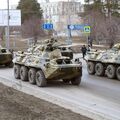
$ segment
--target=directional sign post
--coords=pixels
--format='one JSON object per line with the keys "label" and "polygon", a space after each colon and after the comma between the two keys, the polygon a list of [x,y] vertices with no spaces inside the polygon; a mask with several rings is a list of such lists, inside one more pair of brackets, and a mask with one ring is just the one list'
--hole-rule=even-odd
{"label": "directional sign post", "polygon": [[88,37],[91,32],[91,27],[89,25],[85,24],[76,24],[74,25],[68,25],[68,30],[72,30],[70,31],[75,30],[79,30],[84,33],[87,38],[88,38]]}
{"label": "directional sign post", "polygon": [[73,30],[74,30],[74,25],[68,25],[68,29]]}
{"label": "directional sign post", "polygon": [[43,29],[46,30],[53,30],[53,24],[49,23],[45,23],[44,25],[43,23]]}
{"label": "directional sign post", "polygon": [[91,27],[88,25],[81,24],[78,24],[74,25],[68,25],[68,29],[73,30],[80,30],[84,32],[85,33],[90,33],[91,31]]}
{"label": "directional sign post", "polygon": [[73,30],[83,30],[84,29],[84,25],[80,25],[79,24],[75,25],[68,25],[68,29]]}

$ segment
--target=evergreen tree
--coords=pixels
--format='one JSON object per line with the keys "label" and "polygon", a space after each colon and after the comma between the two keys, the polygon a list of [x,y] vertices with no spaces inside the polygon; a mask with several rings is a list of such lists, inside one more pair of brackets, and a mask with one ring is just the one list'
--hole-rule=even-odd
{"label": "evergreen tree", "polygon": [[120,17],[120,11],[119,13],[120,9],[120,4],[119,0],[85,0],[85,4],[86,3],[84,7],[85,7],[85,12],[89,12],[88,11],[90,12],[92,10],[99,10],[99,12],[101,12],[106,15],[110,17],[111,16],[113,16]]}
{"label": "evergreen tree", "polygon": [[120,17],[120,11],[119,13],[120,9],[120,5],[119,0],[105,0],[103,3],[103,8],[106,13],[109,17],[113,16],[118,17]]}
{"label": "evergreen tree", "polygon": [[42,10],[39,3],[38,4],[37,0],[20,0],[18,5],[17,8],[18,9],[22,10],[21,11],[22,16],[21,14],[22,18],[22,23],[24,23],[24,21],[29,19],[33,17],[40,18],[41,20],[42,16]]}
{"label": "evergreen tree", "polygon": [[33,38],[34,44],[36,44],[39,37],[43,35],[44,33],[43,29],[42,28],[43,21],[42,16],[43,11],[42,10],[39,3],[38,4],[37,0],[20,0],[19,4],[18,5],[17,9],[20,9],[21,10],[22,24],[22,36],[25,37],[29,38]]}

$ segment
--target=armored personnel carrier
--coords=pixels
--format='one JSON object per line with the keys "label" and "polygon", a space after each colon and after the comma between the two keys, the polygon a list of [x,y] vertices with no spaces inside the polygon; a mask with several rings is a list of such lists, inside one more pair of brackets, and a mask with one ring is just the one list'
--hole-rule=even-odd
{"label": "armored personnel carrier", "polygon": [[12,67],[12,55],[10,51],[5,48],[4,48],[0,46],[0,65],[4,65],[7,66]]}
{"label": "armored personnel carrier", "polygon": [[60,49],[62,56],[70,57],[70,59],[73,59],[73,52],[71,48],[65,45],[60,45],[59,44],[58,49]]}
{"label": "armored personnel carrier", "polygon": [[63,81],[63,82],[67,83],[71,82],[74,85],[79,85],[81,81],[82,71],[82,66],[80,62],[79,61],[75,61],[69,57],[67,56],[63,56],[61,50],[56,46],[52,43],[48,42],[48,43],[37,45],[30,48],[27,52],[23,52],[19,51],[17,52],[14,59],[13,58],[14,68],[14,75],[16,79],[20,79],[24,81],[28,81],[27,80],[32,84],[37,84],[37,86],[42,87],[46,86],[47,85],[47,81],[52,80],[57,80],[62,79]]}
{"label": "armored personnel carrier", "polygon": [[112,79],[117,77],[118,80],[120,80],[120,44],[118,44],[114,45],[111,49],[104,51],[94,51],[88,52],[87,57],[86,55],[87,65],[87,69],[89,74],[96,74],[98,76],[102,76],[106,75],[108,78]]}
{"label": "armored personnel carrier", "polygon": [[40,42],[42,43],[38,44],[37,44],[28,49],[28,52],[33,52],[35,48],[36,49],[38,46],[40,51],[41,50],[42,52],[42,49],[46,46],[52,46],[52,49],[60,49],[62,56],[71,57],[69,58],[73,59],[73,50],[71,49],[72,48],[63,43],[59,42],[55,39],[51,38],[53,39],[48,39]]}

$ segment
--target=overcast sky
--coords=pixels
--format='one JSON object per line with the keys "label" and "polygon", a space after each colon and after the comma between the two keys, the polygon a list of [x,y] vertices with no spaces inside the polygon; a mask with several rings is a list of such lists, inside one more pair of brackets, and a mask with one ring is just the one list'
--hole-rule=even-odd
{"label": "overcast sky", "polygon": [[[0,9],[6,9],[7,8],[7,0],[0,0]],[[11,5],[17,5],[20,0],[9,0],[10,3],[10,7]],[[50,2],[56,2],[56,1],[68,1],[68,0],[50,0]],[[83,3],[84,0],[76,0],[76,1],[79,1]],[[38,2],[42,2],[46,0],[38,0]],[[70,1],[70,0],[69,1]]]}

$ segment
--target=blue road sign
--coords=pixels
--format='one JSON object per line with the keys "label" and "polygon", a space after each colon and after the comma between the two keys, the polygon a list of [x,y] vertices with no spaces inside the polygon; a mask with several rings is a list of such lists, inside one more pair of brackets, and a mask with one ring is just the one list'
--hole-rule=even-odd
{"label": "blue road sign", "polygon": [[43,29],[48,30],[52,30],[53,28],[53,24],[49,23],[45,23],[44,25],[43,23]]}
{"label": "blue road sign", "polygon": [[81,30],[85,33],[90,33],[91,31],[91,27],[89,25],[85,24],[77,24],[75,25],[68,25],[68,29],[73,30]]}
{"label": "blue road sign", "polygon": [[84,25],[76,24],[78,25],[68,25],[68,29],[73,30],[83,30],[84,29]]}

